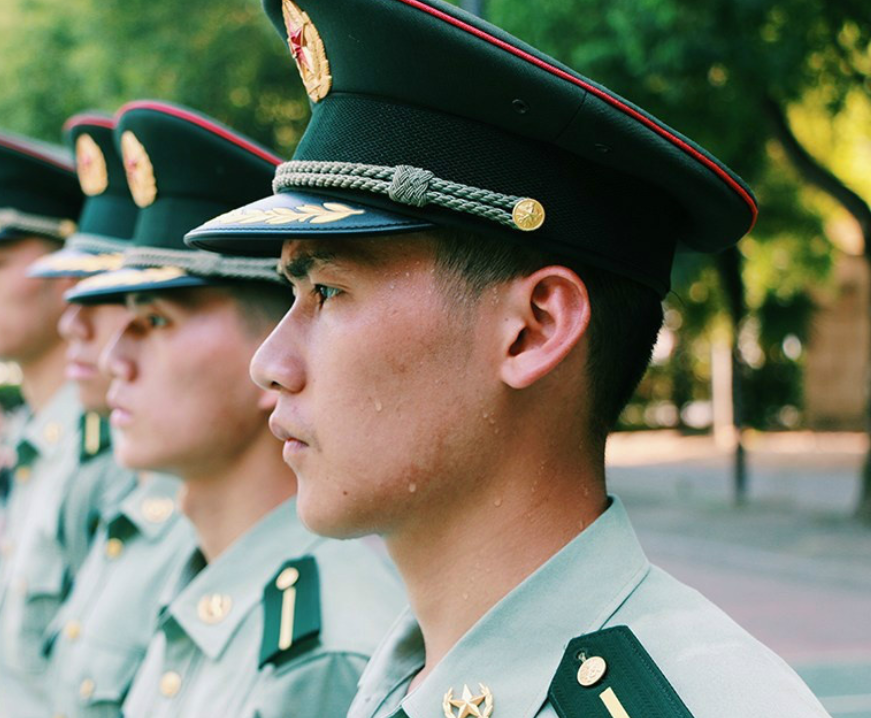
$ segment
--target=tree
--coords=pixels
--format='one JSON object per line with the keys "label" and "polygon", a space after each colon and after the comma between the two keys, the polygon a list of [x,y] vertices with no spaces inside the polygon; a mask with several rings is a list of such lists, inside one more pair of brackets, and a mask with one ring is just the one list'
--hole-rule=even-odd
{"label": "tree", "polygon": [[[866,4],[857,0],[712,0],[703,3],[681,0],[542,0],[533,4],[514,0],[487,0],[489,18],[584,73],[604,83],[663,118],[709,148],[754,185],[762,205],[759,223],[753,233],[753,241],[810,245],[820,238],[821,217],[801,202],[801,185],[811,183],[827,193],[858,221],[865,239],[865,256],[871,264],[871,210],[866,200],[800,143],[787,118],[790,107],[825,87],[825,112],[836,118],[853,92],[871,89],[871,31]],[[788,193],[784,193],[783,178],[771,172],[777,161],[772,144],[776,143],[798,173]],[[857,513],[871,521],[871,453],[864,472],[864,493]],[[795,267],[806,281],[819,277],[819,272],[810,264]],[[765,292],[788,304],[801,290],[788,297],[775,286]],[[808,314],[798,302],[797,317]],[[767,304],[764,295],[755,305],[757,309]],[[774,215],[769,214],[769,200],[775,200]],[[871,402],[869,398],[868,429],[871,433]]]}

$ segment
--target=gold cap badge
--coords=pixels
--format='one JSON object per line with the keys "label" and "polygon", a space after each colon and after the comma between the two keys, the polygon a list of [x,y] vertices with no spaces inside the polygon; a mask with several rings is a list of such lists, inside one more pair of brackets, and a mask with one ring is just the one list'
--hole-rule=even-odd
{"label": "gold cap badge", "polygon": [[108,185],[107,167],[104,155],[95,140],[89,134],[85,133],[77,137],[75,149],[77,170],[78,177],[83,193],[89,196],[99,195],[107,189]]}
{"label": "gold cap badge", "polygon": [[306,13],[290,0],[282,0],[282,12],[287,31],[288,45],[308,94],[313,102],[317,102],[325,97],[330,91],[332,79],[324,45],[316,28]]}
{"label": "gold cap badge", "polygon": [[[493,713],[494,698],[490,690],[483,684],[479,682],[480,694],[474,696],[468,686],[464,685],[461,698],[453,699],[453,688],[449,689],[443,700],[443,710],[445,718],[489,718]],[[454,708],[458,709],[455,714]]]}
{"label": "gold cap badge", "polygon": [[147,207],[153,203],[157,195],[157,187],[152,164],[144,147],[132,132],[128,130],[122,134],[121,145],[123,160],[128,183],[134,202],[141,208]]}

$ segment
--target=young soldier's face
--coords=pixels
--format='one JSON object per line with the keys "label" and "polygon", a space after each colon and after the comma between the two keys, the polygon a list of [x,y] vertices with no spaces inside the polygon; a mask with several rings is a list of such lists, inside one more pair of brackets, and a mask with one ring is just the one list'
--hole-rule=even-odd
{"label": "young soldier's face", "polygon": [[81,403],[86,410],[108,413],[108,407],[106,398],[111,376],[99,369],[98,364],[101,353],[115,335],[125,326],[129,319],[129,312],[124,305],[96,305],[92,306],[71,304],[66,307],[58,325],[59,332],[67,343],[67,354],[66,377],[77,384]]}
{"label": "young soldier's face", "polygon": [[248,364],[261,338],[246,330],[233,298],[218,288],[199,288],[188,290],[174,290],[161,295],[143,293],[127,297],[132,318],[108,348],[101,361],[114,377],[108,394],[112,424],[117,433],[114,448],[118,462],[130,468],[165,470],[185,477],[209,475],[233,462],[262,428],[270,407],[260,405],[263,395],[248,377]]}
{"label": "young soldier's face", "polygon": [[49,251],[49,244],[37,238],[26,238],[20,240],[0,242],[0,357],[23,362],[27,362],[38,357],[59,341],[57,329],[58,320],[65,306],[63,294],[73,284],[72,280],[33,278],[27,277],[28,266]]}
{"label": "young soldier's face", "polygon": [[284,458],[298,476],[298,508],[301,518],[316,532],[339,537],[374,532],[386,535],[402,529],[403,522],[421,520],[422,512],[444,516],[456,502],[475,500],[474,487],[456,485],[456,477],[473,475],[493,458],[491,448],[502,388],[490,369],[495,348],[486,329],[491,307],[486,298],[475,311],[453,311],[437,278],[433,247],[426,238],[286,243],[281,264],[294,286],[295,304],[258,351],[252,363],[252,375],[261,386],[280,389],[277,406],[269,422],[274,434],[284,441]]}

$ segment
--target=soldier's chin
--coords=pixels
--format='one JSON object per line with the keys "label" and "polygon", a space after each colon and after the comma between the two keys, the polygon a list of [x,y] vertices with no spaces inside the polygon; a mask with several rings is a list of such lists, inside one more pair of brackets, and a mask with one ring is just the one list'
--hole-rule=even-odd
{"label": "soldier's chin", "polygon": [[308,530],[315,534],[329,538],[342,539],[358,538],[376,532],[362,521],[356,510],[353,501],[348,501],[348,497],[329,497],[318,487],[312,487],[299,478],[296,508],[300,520]]}

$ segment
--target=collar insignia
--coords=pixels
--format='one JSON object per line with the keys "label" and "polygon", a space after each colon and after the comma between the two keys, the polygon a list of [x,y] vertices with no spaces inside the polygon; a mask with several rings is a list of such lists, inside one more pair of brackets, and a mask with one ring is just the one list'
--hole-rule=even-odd
{"label": "collar insignia", "polygon": [[[453,699],[453,688],[450,688],[444,697],[442,706],[445,718],[489,718],[493,714],[494,698],[490,690],[483,684],[479,682],[480,694],[474,696],[468,686],[464,684],[462,695],[459,699]],[[456,714],[453,709],[457,709]]]}
{"label": "collar insignia", "polygon": [[288,46],[296,64],[307,93],[313,102],[317,102],[324,98],[330,91],[332,79],[324,45],[314,24],[306,13],[301,10],[292,0],[283,0],[282,9],[288,40]]}

